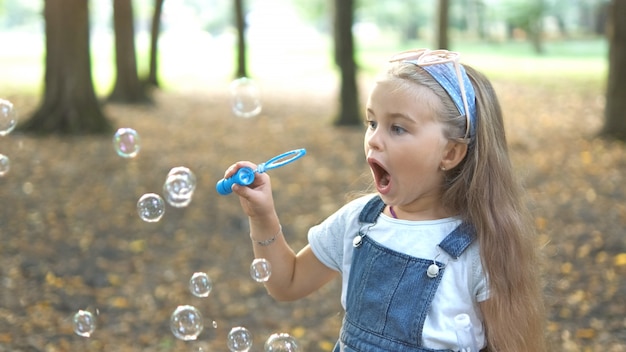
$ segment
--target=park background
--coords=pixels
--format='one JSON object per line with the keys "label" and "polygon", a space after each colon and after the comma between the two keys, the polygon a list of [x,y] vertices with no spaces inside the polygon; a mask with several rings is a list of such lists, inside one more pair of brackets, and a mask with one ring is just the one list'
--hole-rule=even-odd
{"label": "park background", "polygon": [[[262,89],[263,112],[253,119],[240,119],[232,114],[228,88],[235,72],[235,36],[230,25],[231,5],[226,1],[166,1],[159,47],[161,88],[152,92],[153,104],[102,104],[106,115],[119,127],[134,127],[142,136],[142,150],[135,159],[123,159],[114,153],[110,136],[35,136],[16,132],[0,138],[0,153],[11,157],[11,170],[0,181],[0,351],[226,351],[226,335],[232,326],[246,326],[255,336],[253,351],[261,351],[264,338],[275,332],[287,332],[296,337],[306,351],[330,350],[337,337],[342,316],[337,282],[303,300],[289,303],[275,303],[247,273],[252,257],[245,219],[235,198],[218,196],[213,187],[228,165],[243,158],[258,162],[290,149],[307,148],[308,155],[294,164],[272,172],[276,205],[288,240],[296,250],[306,244],[306,230],[339,208],[353,193],[368,188],[368,171],[362,153],[362,127],[333,127],[338,109],[338,77],[332,55],[332,42],[325,23],[301,15],[300,8],[285,0],[249,1],[247,41],[249,72]],[[495,26],[493,37],[484,41],[452,30],[450,48],[463,54],[462,61],[483,71],[491,78],[500,96],[514,166],[525,183],[545,257],[546,295],[550,319],[546,332],[555,351],[626,351],[626,248],[623,237],[626,221],[624,143],[598,138],[603,123],[608,47],[605,37],[584,28],[582,19],[597,1],[580,1],[578,10],[554,0],[569,25],[567,36],[557,30],[555,18],[547,15],[544,52],[538,55],[522,30],[509,37],[505,25]],[[4,1],[0,35],[0,98],[12,101],[22,121],[40,105],[44,68],[43,1]],[[360,98],[363,103],[377,71],[391,53],[413,47],[434,47],[435,2],[415,2],[422,25],[419,38],[404,40],[393,27],[380,27],[372,13],[361,9],[360,21],[354,27]],[[161,222],[151,224],[139,220],[135,207],[137,199],[146,192],[160,192],[168,169],[184,164],[199,177],[193,202],[185,209],[168,208]],[[110,1],[92,1],[91,45],[94,83],[99,98],[109,94],[115,75]],[[197,342],[178,341],[169,330],[169,315],[180,304],[195,304],[209,321]],[[136,1],[138,72],[146,71],[149,30],[150,1]],[[73,334],[71,318],[78,309],[97,310],[98,327],[89,339]],[[187,291],[187,282],[194,271],[208,272],[215,284],[209,298],[196,298]],[[495,11],[521,2],[488,1]],[[389,1],[387,9],[400,2]]]}

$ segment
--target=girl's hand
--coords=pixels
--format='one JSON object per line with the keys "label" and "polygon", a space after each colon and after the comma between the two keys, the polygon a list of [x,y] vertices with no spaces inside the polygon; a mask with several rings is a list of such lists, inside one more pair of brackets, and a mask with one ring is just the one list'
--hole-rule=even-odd
{"label": "girl's hand", "polygon": [[[255,173],[255,177],[253,183],[247,186],[242,186],[237,184],[233,184],[232,189],[233,193],[239,196],[241,205],[244,211],[251,219],[266,219],[269,217],[276,216],[273,200],[270,178],[266,173]],[[240,168],[249,167],[255,170],[257,165],[248,161],[239,161],[228,168],[225,173],[224,178],[228,178],[234,175]]]}

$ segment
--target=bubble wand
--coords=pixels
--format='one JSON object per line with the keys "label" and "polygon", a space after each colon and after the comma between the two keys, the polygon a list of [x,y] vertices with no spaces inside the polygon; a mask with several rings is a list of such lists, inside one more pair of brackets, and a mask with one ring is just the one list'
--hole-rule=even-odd
{"label": "bubble wand", "polygon": [[258,165],[256,171],[249,167],[240,168],[233,176],[221,180],[217,182],[216,187],[217,192],[222,195],[227,195],[233,192],[231,188],[234,183],[245,186],[252,184],[255,178],[255,173],[263,173],[268,170],[277,168],[288,164],[300,158],[306,154],[306,149],[297,149],[295,150],[289,151],[274,157],[265,162]]}

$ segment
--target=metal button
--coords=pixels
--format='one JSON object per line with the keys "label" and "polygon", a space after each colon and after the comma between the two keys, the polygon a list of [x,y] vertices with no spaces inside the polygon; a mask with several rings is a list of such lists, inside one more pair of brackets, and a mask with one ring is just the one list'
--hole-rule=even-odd
{"label": "metal button", "polygon": [[362,241],[362,236],[358,235],[353,239],[353,246],[355,247],[359,247],[361,245]]}

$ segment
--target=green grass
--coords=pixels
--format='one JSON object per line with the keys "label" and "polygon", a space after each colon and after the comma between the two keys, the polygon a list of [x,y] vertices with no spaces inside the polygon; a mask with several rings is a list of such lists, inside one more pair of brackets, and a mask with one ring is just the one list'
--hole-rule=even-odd
{"label": "green grass", "polygon": [[[549,41],[545,43],[545,54],[539,55],[533,52],[530,43],[523,41],[501,43],[459,42],[452,41],[453,49],[462,53],[462,61],[479,69],[493,79],[518,81],[522,83],[539,82],[558,85],[563,81],[601,86],[605,82],[607,73],[607,42],[603,39]],[[204,33],[168,33],[160,39],[159,76],[165,89],[176,90],[196,87],[201,88],[217,84],[226,86],[233,77],[235,70],[235,46],[232,38],[216,38]],[[309,38],[288,35],[279,37],[249,38],[248,64],[250,76],[258,78],[268,85],[293,82],[293,84],[325,76],[336,77],[336,68],[333,63],[332,44],[328,38],[318,36]],[[21,93],[30,94],[40,94],[44,71],[44,42],[42,36],[32,35],[27,36],[2,33],[0,38],[6,46],[13,49],[0,52],[0,95]],[[423,41],[400,43],[385,36],[376,40],[357,40],[357,60],[363,75],[372,76],[381,68],[391,53],[410,48],[433,46]],[[92,40],[92,63],[94,84],[97,94],[106,95],[113,87],[115,76],[113,45],[113,37],[100,37]],[[147,73],[149,41],[147,36],[137,38],[138,71],[142,77]]]}

